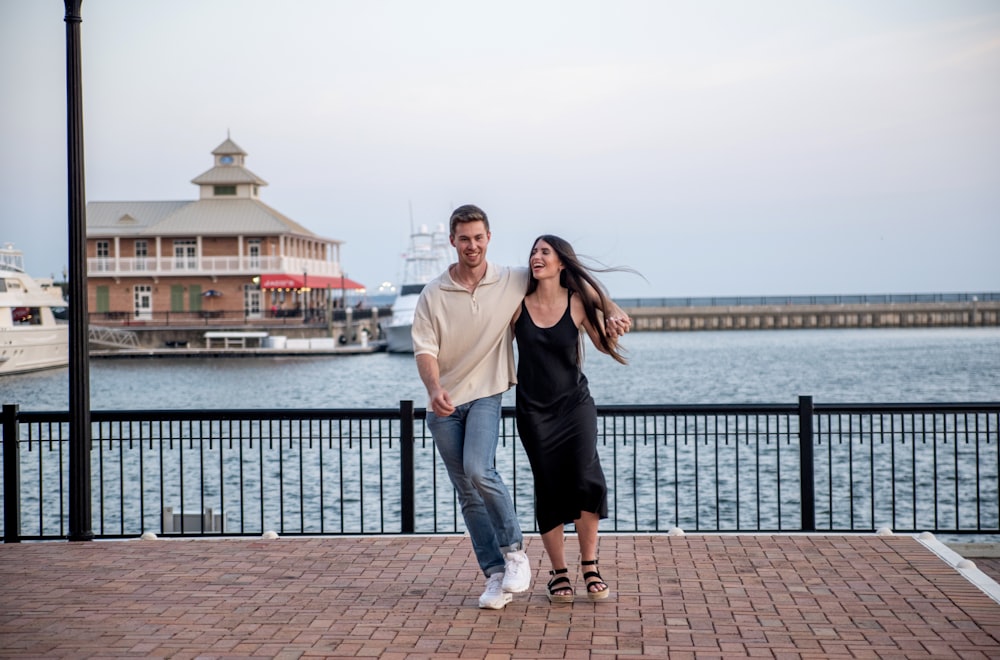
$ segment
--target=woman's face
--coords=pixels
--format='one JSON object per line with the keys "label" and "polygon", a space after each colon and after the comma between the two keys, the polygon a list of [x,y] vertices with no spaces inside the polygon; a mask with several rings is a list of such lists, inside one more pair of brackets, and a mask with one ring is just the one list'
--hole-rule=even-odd
{"label": "woman's face", "polygon": [[532,248],[529,259],[529,267],[534,278],[540,280],[551,278],[558,278],[564,267],[561,260],[556,252],[549,243],[539,238]]}

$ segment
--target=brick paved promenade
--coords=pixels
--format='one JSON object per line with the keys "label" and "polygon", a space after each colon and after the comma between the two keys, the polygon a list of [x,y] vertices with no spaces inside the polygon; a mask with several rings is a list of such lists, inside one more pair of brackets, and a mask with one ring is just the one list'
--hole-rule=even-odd
{"label": "brick paved promenade", "polygon": [[[1000,604],[951,565],[911,536],[602,535],[601,568],[614,593],[607,601],[588,603],[577,572],[577,601],[570,605],[549,605],[542,588],[547,573],[539,537],[527,538],[536,584],[500,612],[476,608],[482,581],[466,537],[380,536],[353,538],[216,539],[72,543],[55,542],[0,545],[0,656],[24,658],[111,657],[233,658],[238,657],[527,658],[651,657],[690,658],[1000,658]],[[569,537],[568,550],[575,557],[575,537]]]}

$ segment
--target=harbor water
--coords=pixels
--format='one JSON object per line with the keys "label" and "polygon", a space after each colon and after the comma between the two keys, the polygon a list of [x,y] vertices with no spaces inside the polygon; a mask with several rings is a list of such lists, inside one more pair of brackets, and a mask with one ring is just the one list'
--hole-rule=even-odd
{"label": "harbor water", "polygon": [[[946,328],[928,329],[726,331],[681,333],[631,333],[623,342],[631,362],[625,367],[590,349],[584,366],[597,404],[794,403],[799,395],[812,395],[817,403],[1000,402],[1000,328]],[[412,355],[379,353],[341,356],[200,358],[186,357],[90,360],[91,410],[186,409],[277,409],[396,408],[401,400],[413,400],[418,408],[425,406],[425,396]],[[67,410],[69,373],[66,368],[0,378],[0,403],[18,404],[23,411]],[[307,521],[336,514],[335,508],[307,498],[301,502]],[[515,486],[520,501],[531,502],[531,480],[524,478]],[[46,489],[46,509],[57,512],[56,489],[51,483]],[[40,478],[30,463],[23,468],[22,483],[36,483]],[[263,457],[268,473],[278,471],[281,457]],[[37,502],[27,501],[24,512],[30,521],[37,519]],[[148,513],[147,529],[159,529],[158,509]],[[164,480],[177,482],[176,470],[164,465]],[[155,500],[156,480],[149,478],[147,500]],[[122,469],[137,469],[132,455]],[[505,394],[505,405],[513,405],[513,390]],[[427,502],[434,494],[421,492],[418,501]],[[107,523],[115,523],[117,513],[109,509]],[[345,524],[356,524],[349,513]],[[130,491],[122,482],[122,497]],[[523,523],[532,523],[529,510]],[[302,475],[306,481],[318,475]]]}
{"label": "harbor water", "polygon": [[[801,395],[812,395],[817,403],[959,402],[1000,401],[1000,328],[914,328],[906,329],[860,329],[673,332],[632,333],[623,340],[631,364],[623,366],[592,349],[587,351],[585,369],[597,405],[628,404],[749,403],[792,403]],[[380,353],[356,355],[303,357],[91,359],[89,367],[92,410],[272,408],[389,408],[408,398],[418,407],[425,406],[425,394],[412,355]],[[0,377],[0,401],[30,412],[68,409],[68,368]],[[513,405],[513,389],[505,395],[505,405]]]}

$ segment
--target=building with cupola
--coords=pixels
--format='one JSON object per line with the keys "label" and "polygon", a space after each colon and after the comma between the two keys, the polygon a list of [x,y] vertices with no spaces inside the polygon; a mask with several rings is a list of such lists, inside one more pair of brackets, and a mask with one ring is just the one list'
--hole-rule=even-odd
{"label": "building with cupola", "polygon": [[268,183],[246,167],[247,153],[228,137],[212,152],[213,166],[192,180],[200,192],[196,201],[163,201],[90,202],[87,206],[87,249],[88,303],[92,322],[116,321],[175,324],[198,319],[227,319],[231,321],[299,317],[305,322],[329,309],[347,304],[365,293],[362,285],[345,277],[341,265],[341,241],[320,236],[260,200],[260,190]]}

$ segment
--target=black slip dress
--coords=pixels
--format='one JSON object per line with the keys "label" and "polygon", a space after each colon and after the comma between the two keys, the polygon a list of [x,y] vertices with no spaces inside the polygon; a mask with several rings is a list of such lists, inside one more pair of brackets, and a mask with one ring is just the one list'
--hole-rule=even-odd
{"label": "black slip dress", "polygon": [[597,513],[600,518],[607,518],[607,486],[597,451],[597,421],[595,404],[590,394],[587,380],[580,367],[580,333],[572,318],[568,295],[566,310],[558,322],[550,328],[541,328],[535,325],[524,302],[514,329],[518,350],[516,401],[516,417],[518,430],[534,475],[536,515],[540,532],[544,533],[579,518],[583,511]]}

